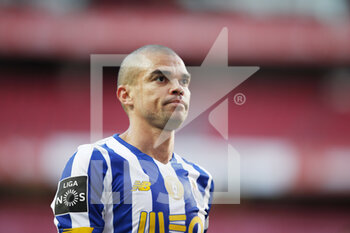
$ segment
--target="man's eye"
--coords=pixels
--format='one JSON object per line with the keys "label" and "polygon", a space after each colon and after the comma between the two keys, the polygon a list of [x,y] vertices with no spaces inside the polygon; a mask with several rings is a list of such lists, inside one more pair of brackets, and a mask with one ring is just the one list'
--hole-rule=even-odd
{"label": "man's eye", "polygon": [[163,82],[167,79],[163,76],[158,76],[155,80],[159,82]]}
{"label": "man's eye", "polygon": [[183,79],[180,81],[182,85],[186,85],[189,84],[189,80],[187,79]]}

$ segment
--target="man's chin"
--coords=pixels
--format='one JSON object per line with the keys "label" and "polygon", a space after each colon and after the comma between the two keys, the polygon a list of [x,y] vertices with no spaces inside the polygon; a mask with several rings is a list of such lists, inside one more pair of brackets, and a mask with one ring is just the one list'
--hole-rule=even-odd
{"label": "man's chin", "polygon": [[185,120],[185,116],[178,114],[174,113],[169,119],[166,123],[163,129],[166,130],[175,130],[179,128],[184,121]]}

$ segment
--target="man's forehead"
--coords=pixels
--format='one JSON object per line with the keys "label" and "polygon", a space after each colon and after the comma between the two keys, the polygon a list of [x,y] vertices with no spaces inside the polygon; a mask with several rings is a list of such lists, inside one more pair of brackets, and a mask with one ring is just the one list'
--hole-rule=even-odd
{"label": "man's forehead", "polygon": [[132,60],[132,63],[129,63],[129,65],[140,69],[141,75],[143,77],[147,77],[154,74],[162,74],[166,76],[176,76],[191,77],[187,70],[185,65],[181,58],[176,54],[160,52],[155,52],[149,53],[143,53],[135,54]]}
{"label": "man's forehead", "polygon": [[170,74],[177,74],[181,73],[188,74],[188,72],[184,63],[180,57],[175,54],[157,53],[153,54],[148,54],[147,58],[151,61],[147,63],[151,65],[150,66],[148,70],[150,74],[151,73],[156,70],[164,71],[164,75],[166,75],[166,73]]}
{"label": "man's forehead", "polygon": [[147,59],[149,59],[154,66],[171,66],[169,67],[176,66],[184,66],[184,64],[182,60],[178,55],[174,54],[164,53],[160,52],[158,53],[152,53],[146,54]]}

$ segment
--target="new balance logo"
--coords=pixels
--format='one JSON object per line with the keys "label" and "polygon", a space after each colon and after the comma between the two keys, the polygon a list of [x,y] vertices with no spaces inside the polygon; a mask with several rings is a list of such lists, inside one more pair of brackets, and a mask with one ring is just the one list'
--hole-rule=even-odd
{"label": "new balance logo", "polygon": [[146,191],[150,190],[151,182],[145,181],[135,181],[134,185],[133,186],[131,191]]}

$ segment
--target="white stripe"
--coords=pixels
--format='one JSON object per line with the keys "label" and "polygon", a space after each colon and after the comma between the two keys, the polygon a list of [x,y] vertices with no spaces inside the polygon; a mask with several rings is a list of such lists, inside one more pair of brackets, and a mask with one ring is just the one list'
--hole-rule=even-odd
{"label": "white stripe", "polygon": [[57,190],[55,196],[55,197],[51,204],[51,208],[53,211],[55,217],[54,218],[54,223],[58,233],[58,225],[59,223],[55,215],[54,210],[55,206],[55,202],[58,190],[58,186],[57,188]]}
{"label": "white stripe", "polygon": [[[206,207],[208,210],[209,212],[209,205],[210,193],[210,189],[212,180],[212,176],[208,173],[209,174],[209,178],[207,186],[205,190],[205,195],[204,200],[206,204],[207,202],[207,206]],[[205,223],[205,229],[208,229],[209,225],[209,216],[208,216]]]}
{"label": "white stripe", "polygon": [[[128,161],[130,178],[131,178],[131,182],[132,186],[136,181],[149,181],[148,175],[144,173],[142,168],[135,154],[134,154],[126,147],[120,143],[115,139],[107,142],[107,146],[115,151],[119,155]],[[147,191],[132,191],[132,232],[137,233],[139,222],[140,214],[141,210],[149,212],[152,211],[152,195],[151,190]],[[149,224],[146,224],[145,232],[149,232]]]}
{"label": "white stripe", "polygon": [[57,232],[59,232],[58,225],[59,223],[56,217],[54,218],[54,222]]}
{"label": "white stripe", "polygon": [[[210,192],[211,184],[213,179],[211,174],[206,170],[202,167],[198,165],[197,166],[205,172],[209,177],[208,181],[207,186],[205,189],[204,203],[206,203],[206,207],[205,208],[209,210],[209,204],[210,194],[211,196]],[[209,225],[209,214],[206,220],[204,226],[205,230],[208,229]]]}
{"label": "white stripe", "polygon": [[[78,150],[75,156],[73,161],[71,173],[71,177],[78,176],[87,175],[89,165],[93,150],[93,146],[91,145],[81,145],[83,146],[79,146]],[[70,213],[72,228],[83,227],[90,227],[89,215],[87,211],[86,213]]]}
{"label": "white stripe", "polygon": [[[193,195],[200,213],[199,216],[201,219],[204,226],[205,224],[205,215],[207,214],[205,210],[208,206],[208,202],[205,197],[203,198],[201,193],[198,187],[198,179],[200,175],[200,172],[196,170],[193,166],[184,161],[179,155],[175,154],[175,157],[177,161],[181,164],[182,164],[183,168],[189,172],[188,178],[189,178],[190,183],[191,187],[191,191]],[[196,184],[196,187],[193,186],[193,184]]]}
{"label": "white stripe", "polygon": [[[181,200],[177,200],[173,198],[169,195],[169,215],[175,215],[184,214],[186,213],[185,209],[185,205],[184,196]],[[166,182],[167,177],[173,177],[180,183],[181,183],[173,167],[172,167],[170,162],[166,164],[166,165],[156,160],[154,160],[157,165],[164,180]],[[170,224],[176,224],[185,225],[185,221],[178,221],[174,222],[170,222]]]}
{"label": "white stripe", "polygon": [[57,185],[57,189],[55,190],[57,190],[53,200],[50,206],[53,212],[54,216],[54,223],[57,229],[57,233],[58,231],[58,223],[59,223],[55,215],[55,203],[58,190],[59,185]]}
{"label": "white stripe", "polygon": [[112,178],[111,163],[110,158],[107,150],[99,146],[95,147],[100,151],[104,158],[107,164],[107,169],[105,177],[103,182],[104,188],[103,193],[101,198],[101,202],[104,204],[103,219],[104,217],[105,224],[103,233],[108,233],[113,232],[113,209],[112,186],[112,182],[113,176]]}
{"label": "white stripe", "polygon": [[213,179],[210,173],[207,172],[204,168],[200,167],[203,171],[207,173],[209,177],[208,181],[207,186],[205,189],[205,191],[204,202],[206,203],[206,207],[209,211],[209,204],[210,194],[211,196],[210,192],[211,184]]}

